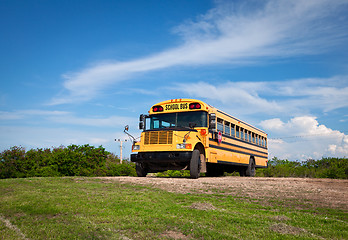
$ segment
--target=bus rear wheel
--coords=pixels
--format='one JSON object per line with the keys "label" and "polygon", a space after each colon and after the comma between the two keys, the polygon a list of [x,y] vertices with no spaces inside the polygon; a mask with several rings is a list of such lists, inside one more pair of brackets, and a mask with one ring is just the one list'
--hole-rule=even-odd
{"label": "bus rear wheel", "polygon": [[190,177],[194,179],[197,179],[199,177],[200,171],[200,154],[199,150],[195,150],[192,152],[192,156],[190,162]]}
{"label": "bus rear wheel", "polygon": [[250,158],[248,167],[247,168],[245,174],[246,172],[246,176],[253,177],[255,176],[256,171],[256,167],[255,162],[253,158]]}

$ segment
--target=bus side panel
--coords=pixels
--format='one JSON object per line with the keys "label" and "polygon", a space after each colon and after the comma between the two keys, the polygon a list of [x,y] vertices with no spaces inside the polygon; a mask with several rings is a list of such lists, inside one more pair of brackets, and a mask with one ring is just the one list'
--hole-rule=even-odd
{"label": "bus side panel", "polygon": [[242,161],[239,163],[245,164],[249,164],[250,159],[250,155],[242,154],[240,155],[243,155]]}
{"label": "bus side panel", "polygon": [[210,154],[210,159],[209,157],[208,162],[215,163],[217,163],[217,152],[213,151],[211,151]]}
{"label": "bus side panel", "polygon": [[255,157],[255,163],[258,167],[259,166],[267,167],[267,159],[258,157]]}
{"label": "bus side panel", "polygon": [[214,149],[214,150],[210,152],[210,157],[209,162],[215,163],[220,162],[232,163],[243,164],[248,164],[250,156],[248,155],[243,154],[229,151],[217,149]]}
{"label": "bus side panel", "polygon": [[[262,166],[267,167],[267,152],[263,152],[264,150],[257,147],[252,147],[256,150],[251,149],[250,144],[246,143],[241,143],[239,146],[241,147],[228,145],[228,142],[223,142],[219,144],[213,141],[210,141],[210,157],[207,162],[215,163],[219,161],[230,163],[235,163],[239,164],[248,165],[251,157],[255,158],[255,164],[258,166]],[[247,150],[242,146],[247,146],[249,150]]]}

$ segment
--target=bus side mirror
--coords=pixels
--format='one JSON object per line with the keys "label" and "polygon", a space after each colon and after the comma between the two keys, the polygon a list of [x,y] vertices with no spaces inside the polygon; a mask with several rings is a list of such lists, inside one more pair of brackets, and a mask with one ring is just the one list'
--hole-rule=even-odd
{"label": "bus side mirror", "polygon": [[145,122],[144,124],[145,120],[145,115],[141,114],[139,118],[139,129],[141,129],[141,130],[145,128]]}
{"label": "bus side mirror", "polygon": [[210,121],[209,124],[209,129],[215,129],[216,127],[216,115],[215,113],[211,113],[209,116]]}
{"label": "bus side mirror", "polygon": [[145,115],[143,114],[141,114],[139,118],[140,123],[141,122],[144,122],[145,120]]}
{"label": "bus side mirror", "polygon": [[130,126],[126,125],[124,131],[125,135],[126,134],[133,139],[133,144],[135,142],[135,138],[130,134],[128,133],[129,127]]}

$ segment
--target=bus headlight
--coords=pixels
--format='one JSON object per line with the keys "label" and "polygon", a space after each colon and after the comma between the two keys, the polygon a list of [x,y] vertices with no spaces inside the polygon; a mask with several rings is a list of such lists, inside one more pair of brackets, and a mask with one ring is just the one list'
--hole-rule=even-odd
{"label": "bus headlight", "polygon": [[185,149],[185,145],[187,144],[184,143],[182,144],[177,144],[176,147],[178,149]]}
{"label": "bus headlight", "polygon": [[133,150],[140,150],[140,145],[133,145]]}
{"label": "bus headlight", "polygon": [[192,145],[191,144],[183,143],[181,144],[177,144],[177,147],[175,148],[180,149],[191,149],[192,147]]}

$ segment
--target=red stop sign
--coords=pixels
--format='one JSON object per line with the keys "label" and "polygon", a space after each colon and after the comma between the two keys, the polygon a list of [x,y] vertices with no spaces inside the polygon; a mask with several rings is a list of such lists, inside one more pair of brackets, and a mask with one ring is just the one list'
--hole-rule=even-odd
{"label": "red stop sign", "polygon": [[219,131],[218,134],[218,142],[221,143],[222,141],[222,132]]}

